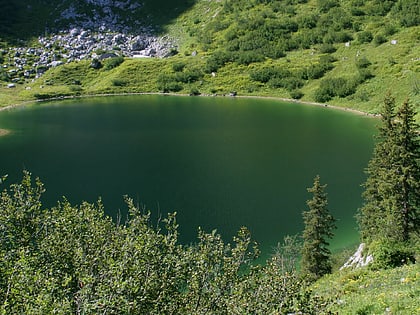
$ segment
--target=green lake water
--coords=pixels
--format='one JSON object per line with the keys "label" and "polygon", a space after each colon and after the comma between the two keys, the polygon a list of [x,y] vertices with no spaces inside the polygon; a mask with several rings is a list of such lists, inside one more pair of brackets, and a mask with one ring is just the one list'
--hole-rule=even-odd
{"label": "green lake water", "polygon": [[47,189],[43,199],[46,206],[54,205],[63,195],[74,204],[83,200],[94,202],[101,196],[107,214],[115,217],[119,214],[127,215],[122,195],[128,195],[141,205],[152,211],[154,219],[177,210],[181,242],[188,243],[196,241],[198,225],[206,231],[217,229],[228,242],[241,226],[248,227],[266,257],[283,237],[301,232],[303,228],[301,212],[306,210],[306,200],[311,197],[306,188],[312,186],[314,176],[320,174],[322,183],[328,184],[329,209],[338,220],[336,235],[331,243],[333,250],[355,244],[358,239],[354,216],[361,205],[361,185],[365,180],[364,170],[372,153],[376,119],[323,107],[284,103],[268,99],[189,97],[146,95],[137,96],[108,97],[69,100],[24,106],[0,112],[0,129],[9,129],[11,133],[0,138],[0,175],[9,174],[8,183],[20,181],[24,168],[41,178]]}

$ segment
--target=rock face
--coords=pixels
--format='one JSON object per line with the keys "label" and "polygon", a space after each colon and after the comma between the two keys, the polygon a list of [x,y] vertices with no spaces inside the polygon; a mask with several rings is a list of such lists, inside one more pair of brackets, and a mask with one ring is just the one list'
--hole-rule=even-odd
{"label": "rock face", "polygon": [[368,254],[367,256],[364,252],[365,248],[365,243],[361,243],[358,248],[357,250],[349,259],[349,260],[339,269],[342,270],[346,268],[357,268],[365,266],[373,262],[373,256]]}
{"label": "rock face", "polygon": [[39,46],[33,47],[15,47],[3,53],[10,58],[5,58],[0,66],[6,71],[9,79],[15,82],[23,79],[36,78],[43,74],[47,69],[66,63],[88,59],[98,58],[105,53],[111,53],[119,56],[130,57],[166,57],[172,55],[177,48],[174,40],[166,36],[160,37],[154,36],[152,28],[141,26],[138,20],[130,21],[130,17],[134,18],[143,5],[137,1],[129,0],[84,0],[76,2],[63,0],[62,5],[57,7],[57,10],[62,10],[60,16],[57,20],[57,25],[68,25],[68,29],[52,32],[47,36],[38,37]]}

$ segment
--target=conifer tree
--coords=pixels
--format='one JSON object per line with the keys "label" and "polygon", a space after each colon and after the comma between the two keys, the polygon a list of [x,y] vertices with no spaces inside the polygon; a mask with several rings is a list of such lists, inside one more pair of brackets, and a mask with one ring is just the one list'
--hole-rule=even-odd
{"label": "conifer tree", "polygon": [[401,237],[405,241],[409,240],[410,232],[419,232],[420,226],[420,146],[419,127],[415,121],[415,117],[416,113],[413,104],[412,106],[407,99],[397,112],[397,131],[396,136],[399,160],[395,165],[397,169],[396,172],[398,175],[397,188],[401,193],[396,194],[399,198],[398,208],[401,221],[402,233]]}
{"label": "conifer tree", "polygon": [[406,101],[396,113],[395,106],[395,99],[388,94],[385,99],[381,114],[382,120],[382,125],[379,129],[379,134],[372,158],[369,163],[366,173],[368,177],[364,185],[365,189],[363,196],[365,202],[358,215],[358,219],[362,241],[369,243],[376,240],[386,240],[394,243],[408,240],[410,232],[418,228],[420,196],[419,185],[420,180],[418,127],[415,122],[415,109]]}
{"label": "conifer tree", "polygon": [[327,208],[328,202],[325,190],[326,185],[321,185],[319,175],[315,177],[313,187],[308,189],[308,192],[312,193],[313,195],[312,199],[308,200],[307,203],[309,210],[303,212],[304,225],[302,254],[301,269],[302,274],[309,277],[310,280],[315,280],[326,274],[331,272],[331,266],[330,257],[331,253],[328,248],[329,244],[327,240],[334,235],[333,231],[336,227],[335,224],[335,220]]}

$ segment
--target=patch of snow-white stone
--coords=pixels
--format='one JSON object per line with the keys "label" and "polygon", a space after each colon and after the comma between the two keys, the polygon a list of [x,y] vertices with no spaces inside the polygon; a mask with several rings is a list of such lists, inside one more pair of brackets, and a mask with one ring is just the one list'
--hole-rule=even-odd
{"label": "patch of snow-white stone", "polygon": [[358,248],[357,250],[348,260],[340,269],[341,270],[345,269],[346,268],[357,268],[365,266],[373,262],[373,256],[369,254],[367,255],[364,253],[365,249],[365,243],[361,243]]}

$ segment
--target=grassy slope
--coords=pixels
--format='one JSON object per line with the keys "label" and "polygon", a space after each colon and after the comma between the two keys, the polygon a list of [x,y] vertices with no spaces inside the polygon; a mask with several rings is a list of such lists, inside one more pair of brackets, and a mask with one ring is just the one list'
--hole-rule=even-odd
{"label": "grassy slope", "polygon": [[388,270],[372,271],[366,268],[355,270],[338,271],[321,279],[313,285],[313,289],[314,293],[318,294],[332,301],[331,312],[339,314],[420,314],[420,270],[419,263]]}
{"label": "grassy slope", "polygon": [[[171,64],[181,61],[187,64],[187,67],[203,69],[207,57],[211,54],[212,50],[204,49],[195,36],[222,14],[223,2],[201,0],[189,8],[184,8],[177,17],[170,20],[164,28],[179,41],[180,54],[170,59],[159,60],[144,59],[128,60],[117,68],[109,71],[102,70],[94,71],[87,66],[86,62],[68,65],[60,69],[52,69],[39,80],[20,85],[13,91],[8,90],[4,83],[0,90],[0,106],[8,105],[35,98],[35,94],[62,95],[133,92],[160,92],[156,81],[158,74],[164,73],[173,74]],[[418,53],[420,26],[407,28],[400,28],[383,44],[376,46],[372,43],[362,44],[352,41],[351,46],[346,48],[343,44],[335,44],[337,51],[332,54],[336,59],[333,70],[326,73],[325,78],[350,77],[358,72],[355,63],[356,58],[365,57],[372,63],[370,70],[376,76],[359,85],[354,94],[344,98],[335,97],[327,103],[334,105],[353,108],[372,113],[376,113],[385,93],[390,90],[400,104],[407,96],[416,104],[420,104],[420,96],[418,90],[420,83],[420,63]],[[247,66],[230,63],[220,69],[215,76],[204,74],[203,78],[195,82],[182,84],[183,89],[179,93],[188,93],[194,89],[206,94],[224,94],[234,90],[243,95],[275,96],[289,98],[291,93],[282,88],[275,89],[251,80],[249,76],[250,71],[268,65],[278,65],[294,69],[317,62],[320,56],[319,47],[316,45],[310,49],[298,49],[287,53],[287,57],[274,60],[270,59],[260,63],[252,63]],[[302,89],[304,101],[312,101],[322,79],[307,81]],[[368,30],[382,29],[387,21],[384,17],[363,17],[364,28]],[[306,4],[296,5],[298,14],[305,14],[316,7],[316,1],[310,1]],[[121,77],[125,81],[123,86],[118,86],[112,82]],[[78,88],[71,85],[75,79],[82,82]],[[397,45],[390,45],[390,38],[397,40]],[[193,51],[197,51],[197,57],[190,56]],[[223,32],[214,36],[223,37]],[[32,90],[24,90],[28,85]],[[63,77],[68,78],[64,82]]]}

